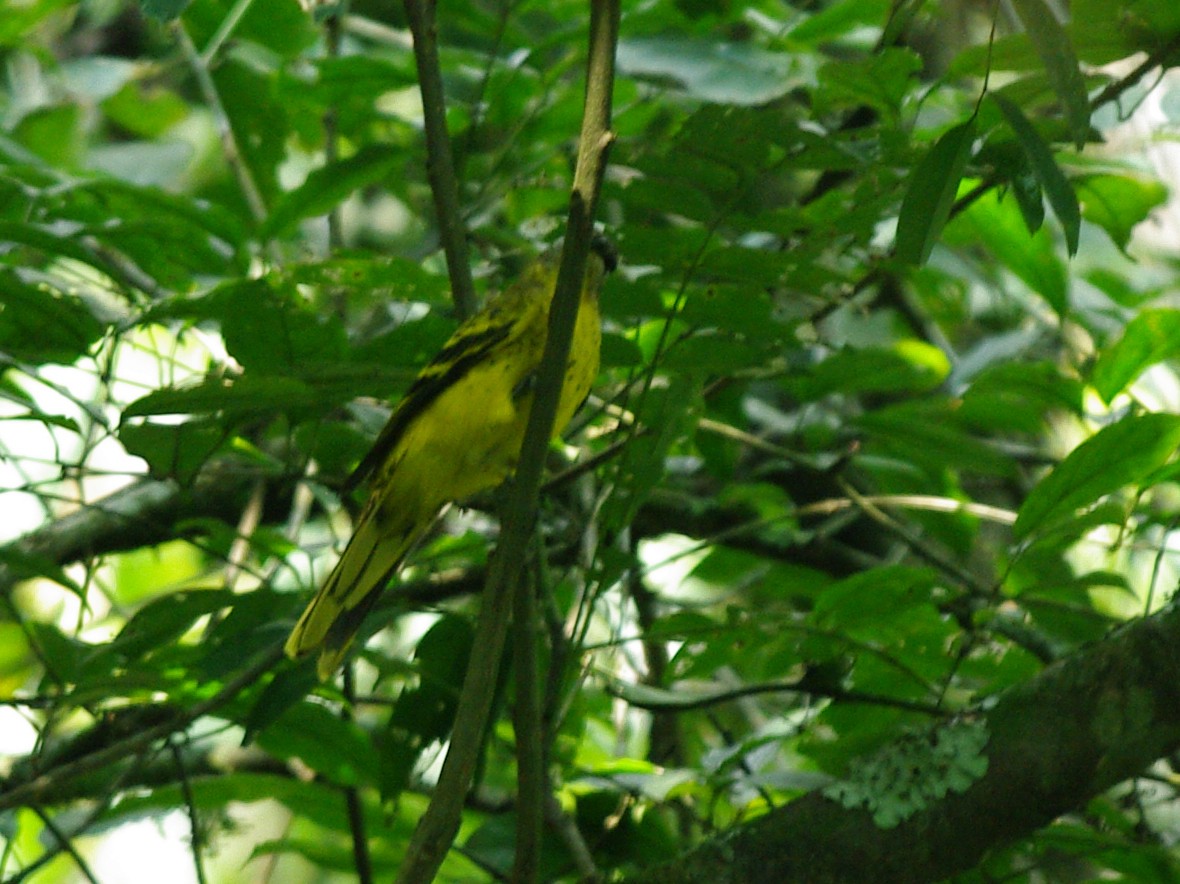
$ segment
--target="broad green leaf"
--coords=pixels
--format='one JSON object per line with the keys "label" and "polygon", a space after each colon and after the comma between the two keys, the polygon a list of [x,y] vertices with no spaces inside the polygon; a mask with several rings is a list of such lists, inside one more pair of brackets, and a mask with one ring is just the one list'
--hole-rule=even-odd
{"label": "broad green leaf", "polygon": [[320,366],[339,362],[345,350],[346,334],[339,319],[326,311],[318,311],[300,295],[295,286],[281,276],[226,284],[209,295],[207,309],[219,319],[228,349],[238,362],[250,372],[271,375],[298,375],[312,379]]}
{"label": "broad green leaf", "polygon": [[0,221],[0,242],[15,245],[19,244],[44,253],[50,259],[58,257],[71,259],[90,266],[107,276],[114,279],[120,278],[120,271],[108,259],[76,237],[63,235],[61,231],[44,225],[31,223]]}
{"label": "broad green leaf", "polygon": [[419,680],[417,686],[405,688],[397,698],[385,729],[375,736],[381,764],[379,775],[380,789],[385,800],[394,800],[406,788],[410,775],[422,752],[436,742],[444,742],[450,733],[459,696],[472,648],[473,628],[465,618],[449,616],[440,619],[420,640],[415,651]]}
{"label": "broad green leaf", "polygon": [[904,263],[921,266],[927,260],[945,225],[970,155],[976,121],[972,118],[944,133],[917,164],[902,202],[898,219],[895,250],[896,257]]}
{"label": "broad green leaf", "polygon": [[0,267],[0,291],[4,292],[0,304],[0,349],[19,359],[36,364],[55,363],[69,364],[88,351],[90,347],[103,334],[104,326],[79,297],[46,287],[26,284],[15,271]]}
{"label": "broad green leaf", "polygon": [[1074,450],[1032,489],[1019,511],[1012,533],[1020,540],[1035,532],[1051,528],[1055,522],[1073,515],[1078,509],[1090,506],[1103,497],[1125,487],[1137,484],[1171,457],[1180,443],[1180,417],[1163,414],[1147,414],[1127,417],[1101,430]]}
{"label": "broad green leaf", "polygon": [[13,139],[50,165],[65,169],[75,169],[81,162],[85,147],[83,115],[78,105],[47,103],[25,114],[11,131]]}
{"label": "broad green leaf", "polygon": [[689,432],[700,407],[700,375],[676,374],[666,388],[649,388],[635,406],[640,424],[646,431],[631,438],[618,464],[615,479],[619,484],[619,490],[608,499],[602,510],[602,523],[605,530],[613,530],[632,521],[640,506],[663,476],[670,449]]}
{"label": "broad green leaf", "polygon": [[256,741],[259,746],[279,758],[298,758],[329,781],[338,785],[350,786],[373,783],[378,767],[378,759],[370,738],[357,725],[338,716],[324,706],[310,701],[304,701],[288,709],[272,724],[259,734]]}
{"label": "broad green leaf", "polygon": [[125,423],[120,426],[118,436],[128,453],[142,458],[148,463],[150,474],[159,478],[174,478],[182,485],[188,485],[208,459],[227,441],[229,435],[225,427],[213,421],[201,420],[177,424]]}
{"label": "broad green leaf", "polygon": [[132,82],[103,102],[102,109],[111,120],[136,135],[147,138],[159,138],[188,116],[190,111],[184,100],[176,92],[166,89],[146,90],[140,82]]}
{"label": "broad green leaf", "polygon": [[199,618],[219,610],[232,602],[233,593],[227,590],[199,590],[170,593],[146,604],[127,623],[111,643],[103,647],[99,654],[114,653],[129,660],[148,654],[176,640],[189,630]]}
{"label": "broad green leaf", "polygon": [[820,87],[816,92],[815,102],[820,113],[829,113],[832,108],[849,107],[866,107],[891,116],[898,113],[913,84],[913,78],[922,70],[922,59],[912,49],[885,49],[863,60],[843,59],[826,64],[819,72]]}
{"label": "broad green leaf", "polygon": [[1068,35],[1044,0],[1013,0],[1013,4],[1025,27],[1025,31],[1041,59],[1049,79],[1065,110],[1065,116],[1076,147],[1080,150],[1089,138],[1090,105],[1084,79]]}
{"label": "broad green leaf", "polygon": [[1043,433],[1055,414],[1062,412],[1079,416],[1083,414],[1084,385],[1075,378],[1065,375],[1059,367],[1049,362],[1034,362],[1002,361],[990,366],[979,374],[963,394],[959,416],[974,426],[992,429],[1006,428],[1029,434]]}
{"label": "broad green leaf", "polygon": [[1127,175],[1100,174],[1083,177],[1076,182],[1083,216],[1089,221],[1102,227],[1120,249],[1125,251],[1135,226],[1146,219],[1152,210],[1166,201],[1168,192],[1166,187],[1159,181]]}
{"label": "broad green leaf", "polygon": [[1061,224],[1066,237],[1067,249],[1071,256],[1077,252],[1081,218],[1077,197],[1072,187],[1057,164],[1049,147],[1018,106],[999,93],[993,93],[989,96],[1001,110],[1025,152]]}
{"label": "broad green leaf", "polygon": [[261,692],[248,714],[244,723],[243,745],[250,743],[258,733],[272,726],[284,714],[296,704],[301,702],[315,688],[319,681],[312,658],[303,664],[280,670]]}
{"label": "broad green leaf", "polygon": [[311,172],[300,186],[283,195],[263,225],[261,235],[268,238],[286,235],[302,220],[327,214],[355,191],[363,187],[378,184],[395,170],[403,161],[399,153],[384,145],[371,145],[349,158],[326,165]]}
{"label": "broad green leaf", "polygon": [[765,364],[772,352],[764,345],[739,339],[731,335],[713,334],[699,334],[681,339],[668,349],[660,364],[669,370],[684,373],[725,374],[734,373],[746,368]]}
{"label": "broad green leaf", "polygon": [[626,38],[620,41],[617,56],[618,69],[629,76],[674,82],[690,96],[706,101],[732,105],[760,105],[782,96],[808,79],[812,56],[768,52],[748,43],[731,43],[677,36]]}
{"label": "broad green leaf", "polygon": [[1016,199],[1029,232],[1036,233],[1041,227],[1044,221],[1044,194],[1039,180],[1026,161],[1019,168],[1008,171],[1008,180],[1013,194]]}
{"label": "broad green leaf", "polygon": [[193,0],[138,0],[143,12],[150,17],[166,22],[176,19]]}
{"label": "broad green leaf", "polygon": [[[302,382],[291,378],[243,376],[231,382],[227,379],[211,378],[190,387],[158,390],[131,403],[123,412],[123,419],[138,416],[183,414],[213,414],[228,422],[243,418],[303,411],[327,406],[319,392]],[[201,439],[211,442],[211,436],[198,436],[193,439],[194,445]],[[142,437],[142,439],[158,443],[161,437]]]}
{"label": "broad green leaf", "polygon": [[[416,85],[417,77],[411,52],[407,51],[402,58],[361,54],[317,59],[315,65],[320,77],[310,87],[325,103],[330,105],[351,100],[374,101],[380,96],[403,87]],[[383,150],[388,154],[397,154],[396,149],[387,145]],[[299,81],[305,90],[308,84]]]}
{"label": "broad green leaf", "polygon": [[65,572],[59,564],[46,556],[26,551],[16,544],[8,544],[0,548],[0,564],[4,565],[8,577],[14,581],[21,581],[36,578],[46,578],[69,590],[80,598],[85,598],[85,592],[79,584]]}
{"label": "broad green leaf", "polygon": [[1014,200],[1003,200],[994,192],[983,195],[948,224],[945,238],[948,243],[971,249],[984,246],[998,259],[1000,267],[1013,273],[1033,291],[1042,296],[1060,316],[1069,311],[1069,278],[1066,267],[1053,237],[1044,229],[1030,235]]}
{"label": "broad green leaf", "polygon": [[802,23],[792,28],[786,36],[792,41],[820,45],[852,36],[862,27],[867,25],[877,27],[887,18],[892,5],[885,0],[842,0],[819,8],[815,12],[804,17]]}
{"label": "broad green leaf", "polygon": [[801,398],[812,400],[832,393],[879,392],[925,391],[933,389],[945,380],[950,370],[950,363],[942,351],[924,342],[911,339],[898,342],[891,347],[846,348],[825,359],[809,371],[787,381],[787,386]]}
{"label": "broad green leaf", "polygon": [[1105,0],[1072,0],[1069,5],[1070,19],[1068,30],[1080,59],[1090,65],[1106,65],[1138,52],[1150,52],[1155,51],[1180,32],[1180,6],[1170,0],[1136,0],[1130,4]]}
{"label": "broad green leaf", "polygon": [[1118,340],[1100,351],[1093,369],[1092,382],[1103,399],[1108,403],[1150,366],[1180,354],[1180,311],[1169,309],[1143,310],[1129,322]]}
{"label": "broad green leaf", "polygon": [[865,451],[877,452],[883,449],[911,469],[920,469],[933,476],[948,468],[980,475],[1012,476],[1014,472],[1013,462],[982,439],[959,417],[955,404],[940,398],[906,401],[873,410],[857,417],[851,424],[864,434]]}

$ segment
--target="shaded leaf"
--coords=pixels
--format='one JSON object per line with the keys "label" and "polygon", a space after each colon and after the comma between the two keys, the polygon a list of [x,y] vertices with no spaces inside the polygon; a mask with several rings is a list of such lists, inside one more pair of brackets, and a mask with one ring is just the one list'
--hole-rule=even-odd
{"label": "shaded leaf", "polygon": [[992,93],[990,97],[1000,108],[1024,150],[1061,224],[1065,234],[1068,252],[1071,256],[1077,253],[1081,219],[1080,209],[1076,194],[1055,160],[1049,147],[1023,113],[1018,106],[999,93]]}
{"label": "shaded leaf", "polygon": [[377,768],[377,755],[369,738],[356,724],[342,719],[318,703],[304,701],[285,710],[274,723],[257,735],[257,744],[279,758],[298,758],[329,781],[337,785],[372,784]]}
{"label": "shaded leaf", "polygon": [[46,287],[28,285],[13,271],[0,267],[0,290],[4,291],[0,304],[0,351],[5,351],[19,359],[36,364],[53,363],[70,363],[88,351],[89,347],[103,334],[104,326],[79,297]]}
{"label": "shaded leaf", "polygon": [[905,263],[919,265],[926,262],[946,223],[969,157],[975,130],[975,120],[973,118],[944,133],[917,164],[902,202],[898,219],[895,249],[896,258]]}
{"label": "shaded leaf", "polygon": [[212,421],[190,421],[179,424],[138,423],[121,425],[118,432],[119,438],[127,452],[147,461],[151,475],[158,478],[174,478],[182,485],[188,485],[208,459],[224,444],[228,437],[226,428]]}
{"label": "shaded leaf", "polygon": [[311,172],[301,185],[283,195],[268,217],[261,230],[262,237],[286,236],[300,220],[326,214],[356,190],[379,182],[390,174],[403,161],[398,153],[383,145],[369,145],[351,157],[326,165]]}
{"label": "shaded leaf", "polygon": [[1090,105],[1084,79],[1068,35],[1044,0],[1013,0],[1013,4],[1025,27],[1025,31],[1041,59],[1051,84],[1065,108],[1065,115],[1076,147],[1080,150],[1089,138]]}

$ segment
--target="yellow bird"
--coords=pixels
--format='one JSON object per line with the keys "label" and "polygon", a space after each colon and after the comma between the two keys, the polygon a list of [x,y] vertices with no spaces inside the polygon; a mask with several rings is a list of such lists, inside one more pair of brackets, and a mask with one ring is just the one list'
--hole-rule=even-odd
{"label": "yellow bird", "polygon": [[[319,648],[318,672],[321,679],[329,678],[341,663],[356,632],[384,586],[445,505],[499,485],[515,469],[533,397],[534,378],[543,354],[560,253],[553,249],[531,263],[519,279],[461,325],[411,385],[369,452],[345,485],[347,489],[371,478],[370,492],[342,556],[293,629],[284,649],[289,657],[299,658]],[[616,257],[608,241],[598,236],[588,260],[573,337],[553,432],[559,435],[586,396],[598,371],[600,342],[599,288],[606,272],[614,269]]]}

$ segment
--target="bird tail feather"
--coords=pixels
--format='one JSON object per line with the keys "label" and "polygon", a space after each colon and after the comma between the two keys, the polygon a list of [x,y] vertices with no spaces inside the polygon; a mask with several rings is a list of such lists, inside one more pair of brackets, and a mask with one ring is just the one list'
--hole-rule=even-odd
{"label": "bird tail feather", "polygon": [[399,526],[377,517],[377,512],[366,511],[362,514],[351,539],[331,573],[298,621],[285,646],[285,653],[294,660],[320,649],[317,667],[321,679],[326,679],[338,668],[363,620],[375,602],[388,579],[397,569],[422,532],[424,526],[418,520],[406,519]]}

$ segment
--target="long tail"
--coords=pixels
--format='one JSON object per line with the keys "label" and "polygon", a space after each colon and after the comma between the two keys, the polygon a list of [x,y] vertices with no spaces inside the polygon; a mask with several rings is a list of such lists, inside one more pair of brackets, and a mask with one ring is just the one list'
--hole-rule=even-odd
{"label": "long tail", "polygon": [[285,651],[291,658],[300,658],[319,648],[318,673],[321,679],[329,679],[342,662],[357,631],[388,580],[430,522],[390,513],[380,505],[379,498],[372,498],[361,514],[351,539],[332,572],[303,613],[287,641]]}

